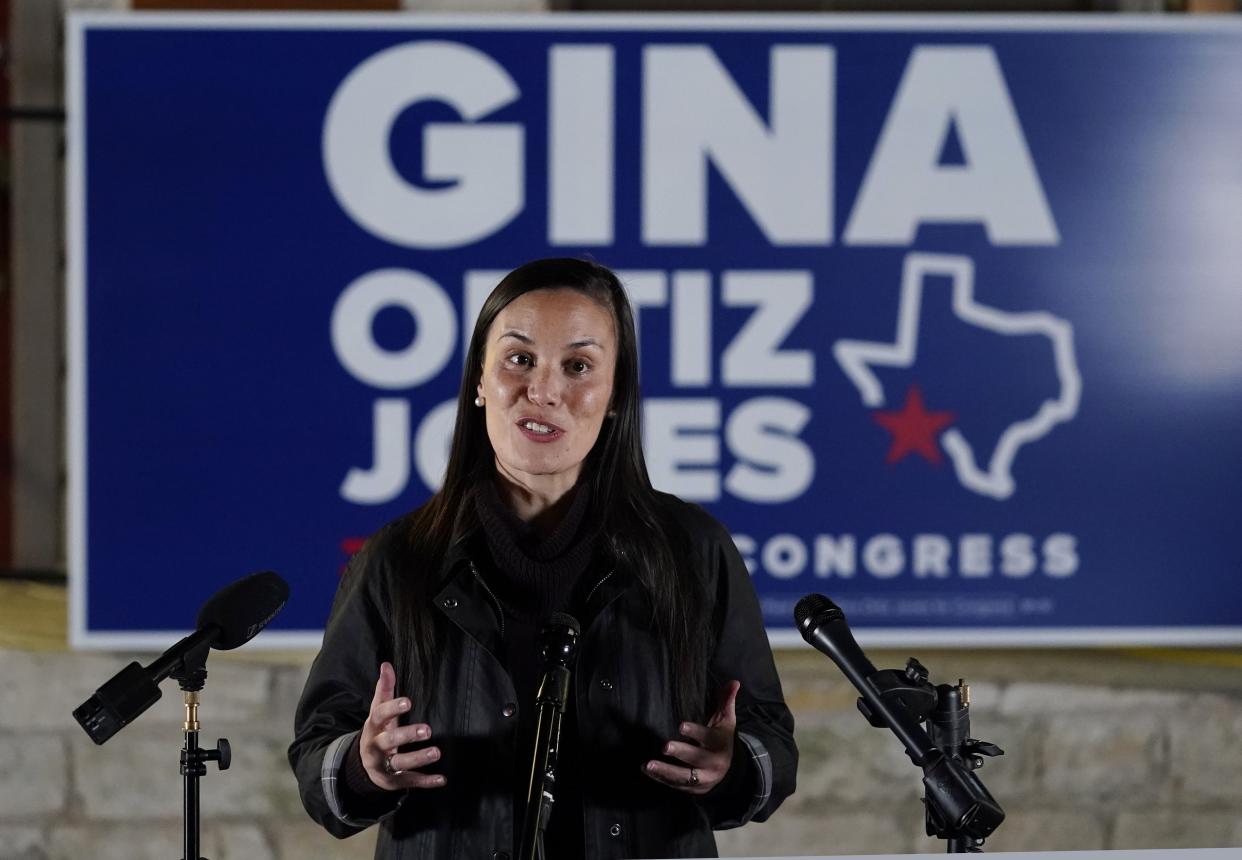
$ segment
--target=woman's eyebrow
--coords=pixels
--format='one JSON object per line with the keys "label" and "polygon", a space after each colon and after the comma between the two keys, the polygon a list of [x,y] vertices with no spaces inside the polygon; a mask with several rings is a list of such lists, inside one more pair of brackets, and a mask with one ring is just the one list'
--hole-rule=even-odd
{"label": "woman's eyebrow", "polygon": [[598,348],[602,348],[600,344],[596,339],[589,337],[566,344],[568,348],[574,349],[588,346],[592,346]]}
{"label": "woman's eyebrow", "polygon": [[497,340],[501,340],[508,336],[527,344],[533,343],[532,339],[524,333],[518,330],[511,329],[504,332],[498,336]]}

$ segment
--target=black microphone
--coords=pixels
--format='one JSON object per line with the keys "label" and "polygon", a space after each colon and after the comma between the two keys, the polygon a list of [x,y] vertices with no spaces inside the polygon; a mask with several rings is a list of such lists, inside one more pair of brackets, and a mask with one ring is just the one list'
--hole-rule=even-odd
{"label": "black microphone", "polygon": [[158,683],[192,662],[205,662],[207,649],[232,650],[250,640],[267,625],[286,604],[289,594],[288,584],[275,573],[268,571],[249,575],[221,589],[205,603],[198,614],[196,631],[175,644],[146,668],[133,661],[97,690],[95,694],[72,713],[75,718],[95,743],[101,745],[144,712],[162,696]]}
{"label": "black microphone", "polygon": [[802,598],[795,607],[794,618],[804,640],[831,658],[860,693],[873,723],[888,727],[903,744],[909,757],[924,772],[925,800],[950,827],[974,838],[985,838],[1003,821],[1004,813],[976,777],[958,761],[935,745],[920,724],[920,718],[911,712],[900,697],[884,698],[872,679],[878,674],[854,639],[841,609],[822,594],[811,594]]}
{"label": "black microphone", "polygon": [[215,627],[217,632],[211,647],[220,650],[232,650],[246,643],[261,631],[281,610],[288,600],[289,588],[286,582],[274,572],[267,571],[249,575],[222,588],[203,605],[197,617],[197,626],[199,630]]}
{"label": "black microphone", "polygon": [[535,860],[544,856],[542,848],[543,838],[554,803],[557,763],[562,718],[566,710],[570,687],[571,672],[576,656],[580,628],[579,621],[565,613],[555,611],[541,629],[538,640],[540,654],[544,667],[536,698],[536,729],[531,762],[531,772],[517,860]]}
{"label": "black microphone", "polygon": [[563,715],[569,691],[568,686],[573,663],[576,657],[577,640],[580,635],[580,626],[578,621],[567,613],[553,612],[540,632],[539,649],[545,667],[537,698],[537,705],[546,700],[554,704]]}
{"label": "black microphone", "polygon": [[854,639],[841,609],[825,596],[812,593],[802,598],[795,607],[794,618],[803,638],[814,647],[831,658],[860,693],[868,708],[900,739],[915,766],[924,767],[931,759],[940,756],[940,751],[930,740],[918,721],[899,700],[891,704],[882,697],[871,679],[877,672]]}

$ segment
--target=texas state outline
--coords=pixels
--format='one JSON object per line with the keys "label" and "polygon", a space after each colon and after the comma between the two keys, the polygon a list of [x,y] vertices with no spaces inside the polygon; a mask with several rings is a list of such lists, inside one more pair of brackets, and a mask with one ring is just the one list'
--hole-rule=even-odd
{"label": "texas state outline", "polygon": [[1002,500],[1011,497],[1017,488],[1011,470],[1019,448],[1048,434],[1057,425],[1075,417],[1081,397],[1082,382],[1073,347],[1073,325],[1046,312],[1011,313],[974,302],[974,262],[966,256],[912,252],[904,260],[895,342],[839,340],[832,346],[835,359],[859,392],[864,405],[873,409],[886,405],[885,391],[871,366],[909,368],[917,358],[919,325],[924,284],[928,276],[947,276],[952,282],[952,311],[963,321],[1003,335],[1012,336],[1040,334],[1049,338],[1053,345],[1054,363],[1060,389],[1058,397],[1044,401],[1034,415],[1009,425],[1000,436],[986,470],[978,465],[973,448],[956,428],[947,429],[941,438],[960,483],[972,492]]}

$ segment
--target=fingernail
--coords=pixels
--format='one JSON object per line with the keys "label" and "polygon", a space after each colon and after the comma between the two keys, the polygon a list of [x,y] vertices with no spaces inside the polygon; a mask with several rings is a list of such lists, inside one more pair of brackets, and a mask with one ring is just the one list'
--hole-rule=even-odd
{"label": "fingernail", "polygon": [[430,748],[428,751],[428,760],[433,761],[437,760],[440,756],[440,751],[436,748]]}
{"label": "fingernail", "polygon": [[435,781],[435,785],[442,786],[446,784],[446,778],[443,776],[438,776]]}
{"label": "fingernail", "polygon": [[690,731],[690,724],[686,723],[682,723],[680,727],[681,733],[685,734]]}
{"label": "fingernail", "polygon": [[403,710],[407,709],[412,705],[408,699],[401,699],[398,704],[398,707]]}
{"label": "fingernail", "polygon": [[666,744],[662,752],[666,755],[670,755],[672,750],[671,744]]}
{"label": "fingernail", "polygon": [[421,739],[425,739],[430,735],[426,727],[419,727],[416,732],[416,737],[421,740]]}
{"label": "fingernail", "polygon": [[648,772],[654,772],[656,768],[655,762],[648,762],[645,766],[645,770]]}

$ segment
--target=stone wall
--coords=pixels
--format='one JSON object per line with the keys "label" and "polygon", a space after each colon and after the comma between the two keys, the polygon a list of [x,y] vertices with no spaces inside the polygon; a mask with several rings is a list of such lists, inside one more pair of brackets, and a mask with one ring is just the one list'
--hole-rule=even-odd
{"label": "stone wall", "polygon": [[[988,850],[1242,846],[1242,662],[1232,655],[1188,661],[1104,651],[918,653],[939,683],[964,675],[973,685],[973,733],[1006,749],[979,773],[1009,814]],[[180,695],[172,683],[154,708],[103,746],[95,747],[71,718],[71,711],[133,656],[0,650],[0,860],[91,857],[97,860],[171,860],[180,856]],[[940,852],[944,847],[922,834],[919,776],[891,734],[869,727],[854,709],[854,694],[829,661],[810,651],[778,655],[802,753],[798,791],[770,822],[719,835],[725,856]],[[228,736],[234,749],[233,768],[203,778],[204,856],[215,860],[305,860],[309,858],[370,858],[374,846],[372,832],[340,842],[318,829],[304,814],[284,754],[309,655],[215,654],[202,707],[204,745]],[[871,657],[881,667],[901,666],[907,654],[880,651]]]}

